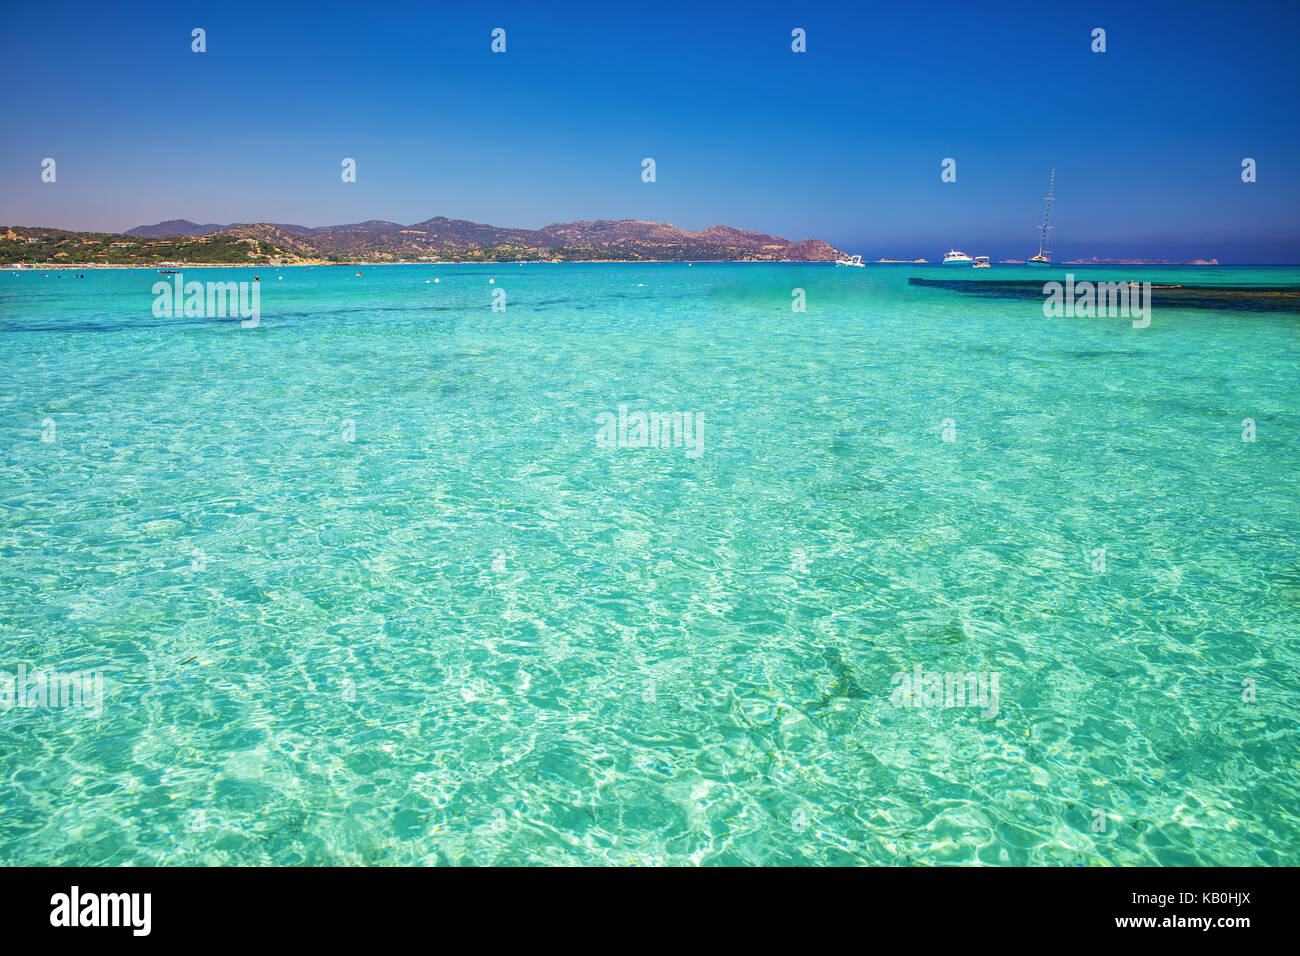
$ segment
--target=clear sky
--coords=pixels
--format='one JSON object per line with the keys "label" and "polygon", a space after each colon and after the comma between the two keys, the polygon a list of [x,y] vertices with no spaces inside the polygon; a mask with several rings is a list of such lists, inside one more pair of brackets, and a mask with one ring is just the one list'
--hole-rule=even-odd
{"label": "clear sky", "polygon": [[[438,215],[530,229],[556,220],[633,218],[666,221],[691,229],[722,223],[797,239],[820,238],[867,256],[940,256],[950,245],[999,258],[1032,255],[1050,168],[1056,167],[1055,256],[1212,257],[1234,262],[1300,262],[1300,2],[1026,2],[766,3],[762,2],[448,3],[41,2],[6,3],[0,37],[5,76],[0,106],[0,223],[116,231],[173,217],[205,222],[273,221],[317,225],[383,218],[408,224]],[[957,183],[940,182],[941,160],[957,159]],[[340,181],[342,158],[357,159],[357,183]],[[207,32],[207,53],[190,52],[193,27]],[[794,27],[807,30],[807,53],[790,51]],[[506,29],[506,54],[489,50],[494,27]],[[1244,157],[1256,159],[1258,182],[1240,181]],[[641,182],[642,158],[656,159],[657,182]],[[1094,27],[1106,29],[1107,52],[1090,52]],[[57,182],[39,179],[44,157],[57,160]]]}

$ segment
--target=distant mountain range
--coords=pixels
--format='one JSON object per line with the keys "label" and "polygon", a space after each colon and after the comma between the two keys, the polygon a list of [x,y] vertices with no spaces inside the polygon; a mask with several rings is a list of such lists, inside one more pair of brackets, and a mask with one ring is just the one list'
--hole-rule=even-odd
{"label": "distant mountain range", "polygon": [[1059,264],[1066,265],[1112,265],[1116,264],[1131,265],[1175,265],[1216,266],[1220,265],[1218,258],[1204,259],[1197,259],[1188,261],[1180,260],[1161,260],[1130,258],[1105,258],[1091,257],[1065,261]]}
{"label": "distant mountain range", "polygon": [[438,217],[410,225],[381,221],[317,227],[270,223],[220,225],[174,220],[128,229],[124,235],[141,239],[219,237],[254,239],[284,251],[296,259],[328,262],[452,260],[460,261],[551,260],[791,261],[832,261],[844,254],[824,241],[812,239],[797,241],[720,225],[692,232],[668,224],[632,220],[556,223],[537,230],[506,228]]}
{"label": "distant mountain range", "polygon": [[176,236],[198,236],[211,234],[223,231],[232,227],[216,224],[205,224],[201,225],[185,220],[170,220],[150,226],[140,226],[127,230],[122,234],[144,238],[154,238]]}

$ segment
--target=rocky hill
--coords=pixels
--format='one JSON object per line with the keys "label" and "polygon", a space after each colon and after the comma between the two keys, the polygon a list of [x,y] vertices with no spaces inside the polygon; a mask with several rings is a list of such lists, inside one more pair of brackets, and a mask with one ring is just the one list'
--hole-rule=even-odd
{"label": "rocky hill", "polygon": [[338,262],[373,261],[489,261],[658,260],[681,261],[832,261],[842,254],[828,243],[811,239],[798,242],[723,225],[692,232],[668,224],[632,220],[556,223],[537,230],[506,228],[439,217],[408,225],[384,221],[317,227],[268,223],[202,226],[182,219],[127,230],[126,236],[144,237],[177,236],[223,236],[235,239],[252,239],[285,250],[297,258]]}

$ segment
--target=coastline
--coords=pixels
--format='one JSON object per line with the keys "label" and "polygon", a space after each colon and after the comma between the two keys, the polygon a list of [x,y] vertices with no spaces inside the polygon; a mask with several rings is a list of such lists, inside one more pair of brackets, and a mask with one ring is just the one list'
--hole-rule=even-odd
{"label": "coastline", "polygon": [[306,262],[287,264],[261,263],[214,263],[210,262],[182,263],[169,262],[145,264],[67,263],[52,264],[26,263],[0,265],[0,271],[29,272],[96,270],[125,270],[146,272],[153,271],[209,268],[230,269],[271,269],[342,268],[384,266],[458,266],[615,264],[628,265],[663,264],[708,265],[813,265],[834,266],[833,262],[821,260],[692,260],[662,259],[593,259],[589,260],[495,260],[486,262],[455,260],[431,262],[405,261],[364,261],[344,263]]}
{"label": "coastline", "polygon": [[[476,261],[457,260],[423,261],[389,261],[265,263],[167,262],[142,264],[80,263],[20,263],[0,264],[0,272],[34,272],[104,270],[152,271],[194,269],[297,269],[396,266],[454,266],[595,265],[804,265],[835,266],[834,262],[822,260],[774,260],[752,259],[717,260],[643,259],[538,260],[537,259]],[[1162,268],[1298,268],[1300,263],[1259,263],[1118,261],[1112,262],[1067,261],[1051,264],[1055,267],[1103,268],[1116,266]],[[869,264],[875,266],[921,266],[938,267],[939,263],[904,260],[876,260]],[[994,266],[1024,266],[1024,261],[1004,260]]]}

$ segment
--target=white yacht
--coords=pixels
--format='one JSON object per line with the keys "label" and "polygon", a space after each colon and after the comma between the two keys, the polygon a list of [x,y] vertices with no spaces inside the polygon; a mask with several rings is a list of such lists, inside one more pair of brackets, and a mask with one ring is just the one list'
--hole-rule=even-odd
{"label": "white yacht", "polygon": [[861,255],[852,255],[844,258],[838,258],[836,261],[836,266],[859,267],[865,267]]}
{"label": "white yacht", "polygon": [[951,250],[944,256],[943,265],[971,265],[974,260],[965,253],[955,250]]}

